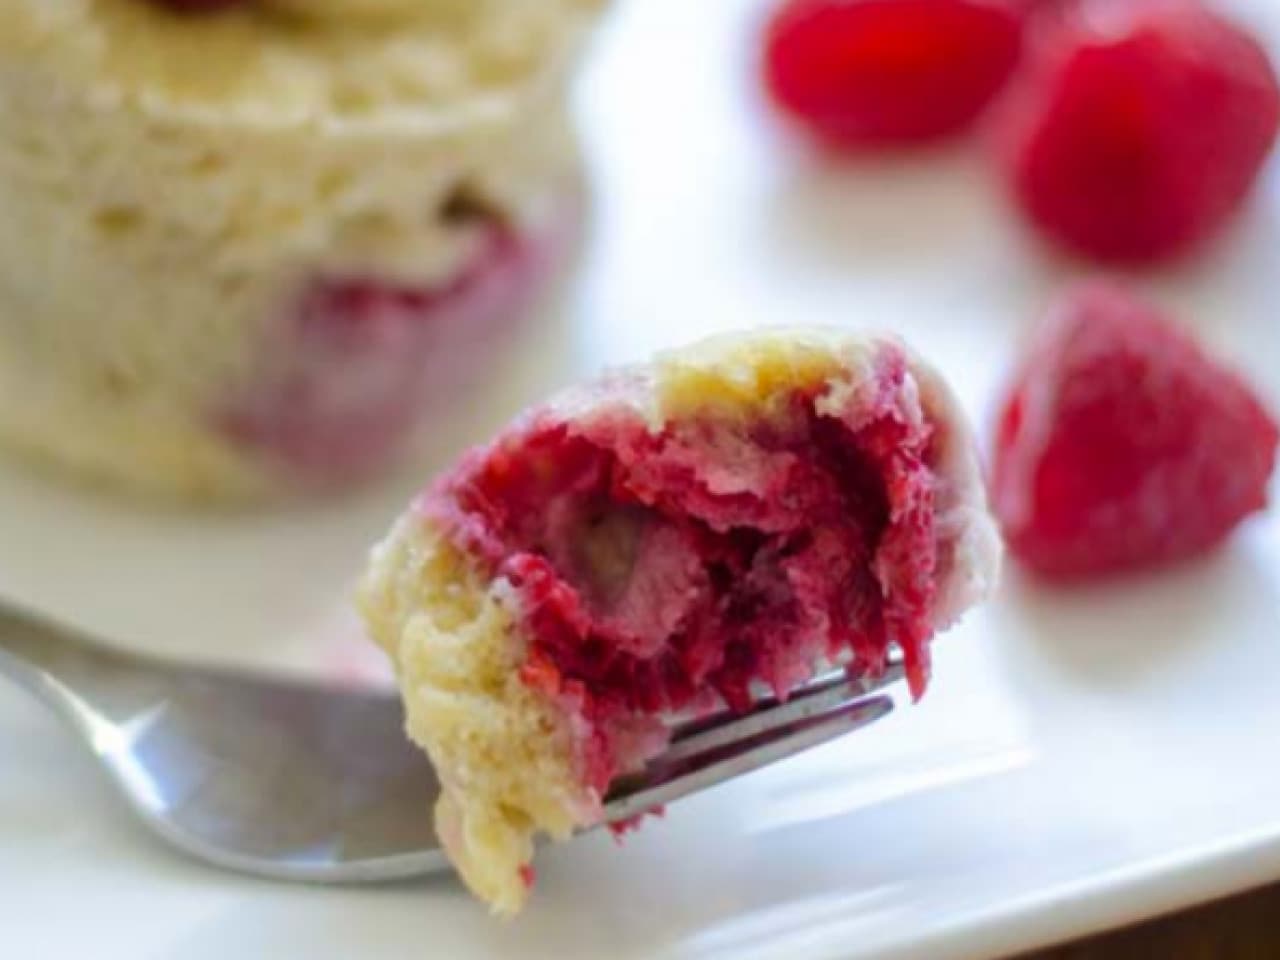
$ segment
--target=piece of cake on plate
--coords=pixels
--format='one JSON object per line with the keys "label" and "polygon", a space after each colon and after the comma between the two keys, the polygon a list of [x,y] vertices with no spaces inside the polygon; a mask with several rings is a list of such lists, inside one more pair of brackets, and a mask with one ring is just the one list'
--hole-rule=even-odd
{"label": "piece of cake on plate", "polygon": [[536,833],[560,838],[600,821],[602,800],[615,776],[639,767],[665,747],[670,718],[720,704],[745,708],[761,683],[783,695],[832,661],[875,675],[895,648],[903,653],[913,694],[922,695],[928,680],[930,639],[990,592],[1000,555],[967,425],[941,378],[894,339],[825,331],[777,330],[717,338],[569,391],[518,419],[488,446],[472,451],[421,495],[375,552],[359,596],[368,627],[398,667],[410,734],[428,753],[444,788],[436,813],[439,835],[470,888],[500,913],[515,912],[525,900]]}
{"label": "piece of cake on plate", "polygon": [[526,309],[572,241],[579,211],[577,151],[566,116],[566,86],[578,43],[600,7],[600,0],[3,0],[0,11],[0,440],[44,460],[117,485],[189,497],[247,497],[340,485],[375,472],[400,450],[431,402],[481,373],[499,332]]}

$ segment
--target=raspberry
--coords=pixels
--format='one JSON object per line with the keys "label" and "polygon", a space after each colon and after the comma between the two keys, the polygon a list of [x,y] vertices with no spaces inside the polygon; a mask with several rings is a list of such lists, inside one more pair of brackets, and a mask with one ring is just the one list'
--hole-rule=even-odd
{"label": "raspberry", "polygon": [[526,888],[532,888],[536,881],[536,872],[532,864],[526,863],[519,868],[519,874],[521,881]]}
{"label": "raspberry", "polygon": [[1057,307],[1023,366],[999,422],[995,453],[993,501],[1012,552],[1032,569],[1047,577],[1069,579],[1158,566],[1202,554],[1221,542],[1243,518],[1266,506],[1266,487],[1276,459],[1277,427],[1247,385],[1235,374],[1214,362],[1186,335],[1173,327],[1153,308],[1110,286],[1092,285],[1074,291]]}
{"label": "raspberry", "polygon": [[780,7],[766,29],[764,57],[765,85],[780,108],[828,144],[838,147],[908,144],[940,138],[969,127],[1004,85],[1015,68],[1020,52],[1024,14],[1019,3],[1000,0],[791,0]]}
{"label": "raspberry", "polygon": [[223,431],[239,445],[269,454],[298,477],[321,485],[338,484],[360,476],[385,462],[415,423],[425,402],[441,399],[474,378],[507,329],[525,314],[546,271],[559,255],[558,238],[518,234],[504,226],[486,227],[471,260],[450,280],[437,286],[406,286],[375,278],[319,278],[307,288],[284,330],[280,347],[264,355],[264,369],[245,395],[239,396],[219,417]]}
{"label": "raspberry", "polygon": [[997,119],[998,137],[1012,194],[1029,219],[1050,238],[1076,252],[1106,261],[1139,264],[1163,260],[1191,251],[1219,231],[1244,202],[1275,139],[1280,115],[1280,95],[1274,70],[1262,48],[1248,33],[1192,0],[1089,0],[1043,18],[1029,46],[1027,71]]}

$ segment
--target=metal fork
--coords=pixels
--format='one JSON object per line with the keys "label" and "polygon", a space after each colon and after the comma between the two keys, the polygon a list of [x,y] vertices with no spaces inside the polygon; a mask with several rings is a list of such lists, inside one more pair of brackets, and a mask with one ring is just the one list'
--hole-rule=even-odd
{"label": "metal fork", "polygon": [[[375,882],[432,873],[448,867],[432,827],[431,811],[439,786],[424,755],[405,738],[399,700],[387,694],[334,688],[166,662],[105,648],[75,631],[0,605],[0,671],[28,689],[69,722],[139,818],[165,841],[204,861],[252,875],[317,883]],[[830,674],[802,688],[783,703],[767,699],[747,714],[722,714],[676,726],[670,748],[640,772],[621,779],[605,801],[606,820],[618,822],[782,759],[878,720],[894,709],[891,697],[874,693],[901,679],[902,667],[896,663],[875,679]]]}

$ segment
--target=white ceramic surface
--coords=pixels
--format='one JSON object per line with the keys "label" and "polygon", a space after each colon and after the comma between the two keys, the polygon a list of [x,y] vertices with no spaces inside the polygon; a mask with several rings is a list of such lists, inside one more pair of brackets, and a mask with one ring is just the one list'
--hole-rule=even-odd
{"label": "white ceramic surface", "polygon": [[[1217,558],[1164,576],[1066,594],[1037,589],[1012,572],[998,600],[939,643],[935,687],[922,706],[904,706],[879,728],[678,805],[618,849],[602,836],[545,853],[533,906],[513,925],[493,923],[448,879],[376,890],[319,890],[255,883],[200,867],[162,849],[135,826],[51,719],[17,693],[0,687],[0,955],[17,958],[433,957],[630,958],[979,958],[1014,952],[1280,877],[1280,515],[1256,520]],[[751,51],[760,0],[628,0],[609,24],[583,85],[582,105],[601,202],[589,266],[573,298],[563,342],[546,338],[526,376],[508,378],[501,397],[440,435],[441,457],[546,387],[563,360],[584,372],[713,330],[760,322],[830,322],[898,328],[947,370],[975,418],[987,421],[1010,357],[1055,289],[1084,268],[1047,257],[1014,228],[975,155],[961,152],[834,168],[818,164],[775,128],[755,100]],[[371,665],[341,601],[362,552],[428,470],[420,468],[356,499],[274,515],[198,518],[140,510],[51,485],[15,469],[0,470],[0,589],[117,640],[170,654],[323,672],[363,673]],[[1183,313],[1205,339],[1246,368],[1280,408],[1280,272],[1280,181],[1275,174],[1245,223],[1204,261],[1141,283]],[[1280,42],[1280,11],[1266,0],[1237,3]]]}

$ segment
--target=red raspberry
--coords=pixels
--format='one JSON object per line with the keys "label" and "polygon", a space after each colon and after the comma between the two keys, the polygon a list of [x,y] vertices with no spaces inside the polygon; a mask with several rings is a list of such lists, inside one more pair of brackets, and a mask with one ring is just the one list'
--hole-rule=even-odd
{"label": "red raspberry", "polygon": [[1280,95],[1274,70],[1263,49],[1248,33],[1192,0],[1087,0],[1044,19],[1029,47],[1027,71],[996,123],[1012,192],[1018,204],[1045,234],[1075,251],[1107,261],[1138,263],[1157,261],[1189,251],[1217,232],[1245,200],[1275,139],[1280,118]]}
{"label": "red raspberry", "polygon": [[1266,506],[1266,487],[1276,459],[1277,427],[1246,384],[1234,373],[1215,363],[1186,335],[1167,323],[1155,309],[1114,288],[1095,284],[1078,289],[1058,305],[1018,375],[999,424],[995,455],[993,500],[1012,552],[1033,570],[1053,578],[1076,578],[1160,565],[1202,554],[1223,540],[1245,516]]}
{"label": "red raspberry", "polygon": [[296,478],[321,486],[337,486],[385,464],[420,418],[424,405],[443,398],[475,378],[504,336],[526,313],[543,278],[561,256],[564,237],[518,233],[498,223],[486,228],[473,257],[452,280],[436,286],[402,286],[383,279],[320,278],[307,288],[281,335],[281,347],[263,355],[263,369],[243,395],[235,396],[219,416],[220,428],[237,444],[270,455]]}
{"label": "red raspberry", "polygon": [[970,125],[1006,83],[1019,57],[1024,16],[1020,3],[1003,0],[789,0],[779,8],[766,29],[764,58],[765,84],[778,105],[821,139],[837,147],[907,144],[944,137]]}

